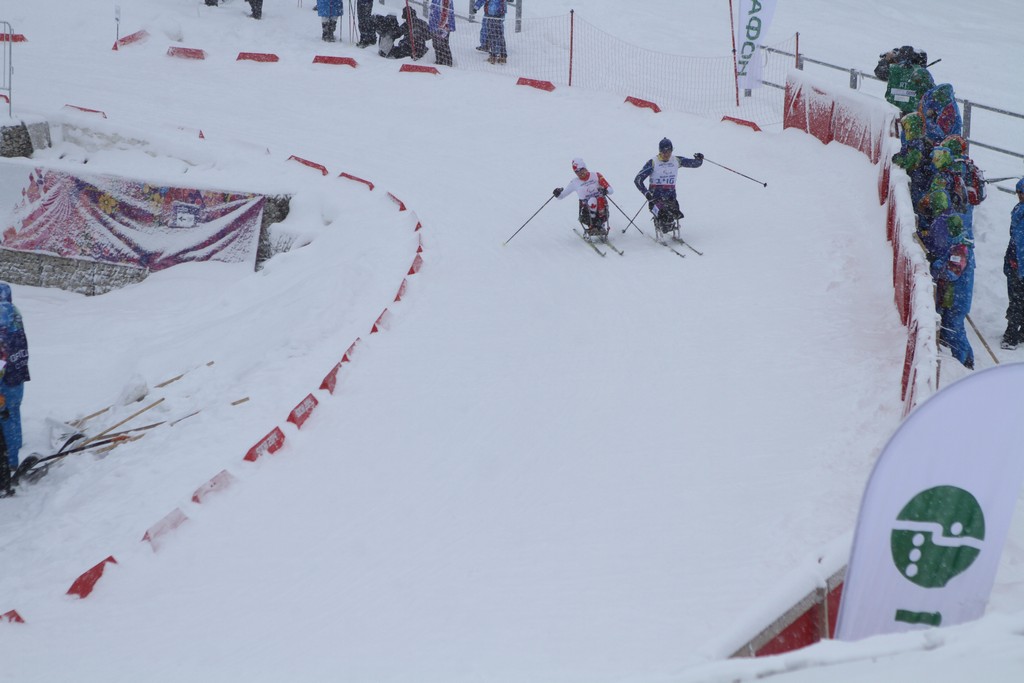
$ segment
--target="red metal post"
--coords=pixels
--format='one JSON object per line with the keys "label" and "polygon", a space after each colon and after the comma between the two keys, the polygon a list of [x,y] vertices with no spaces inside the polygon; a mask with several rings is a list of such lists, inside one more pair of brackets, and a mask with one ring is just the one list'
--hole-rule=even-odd
{"label": "red metal post", "polygon": [[732,52],[734,64],[734,85],[735,89],[736,107],[740,106],[739,100],[738,77],[735,34],[734,13],[732,0],[729,0],[730,18],[732,48]]}
{"label": "red metal post", "polygon": [[569,75],[568,84],[570,88],[572,85],[573,62],[574,54],[574,10],[570,10],[570,39],[569,62]]}
{"label": "red metal post", "polygon": [[[416,49],[412,28],[412,23],[411,18],[408,22],[411,52],[411,54],[414,60],[416,59],[415,55]],[[406,14],[407,18],[409,16],[408,13],[410,9],[409,0],[406,0],[405,4],[407,13]],[[351,13],[351,6],[350,8],[350,15]]]}

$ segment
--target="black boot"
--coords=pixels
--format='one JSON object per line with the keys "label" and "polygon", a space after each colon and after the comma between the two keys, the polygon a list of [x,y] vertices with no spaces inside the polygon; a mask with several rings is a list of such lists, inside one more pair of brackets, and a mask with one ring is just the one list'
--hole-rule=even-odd
{"label": "black boot", "polygon": [[330,23],[330,20],[326,19],[322,19],[322,40],[325,42],[334,42],[333,30]]}
{"label": "black boot", "polygon": [[262,14],[262,10],[263,0],[247,0],[251,7],[251,17],[255,19],[261,19]]}
{"label": "black boot", "polygon": [[330,42],[335,42],[336,40],[340,40],[340,35],[337,39],[335,34],[337,26],[337,20],[333,18],[330,21],[330,34],[331,32]]}

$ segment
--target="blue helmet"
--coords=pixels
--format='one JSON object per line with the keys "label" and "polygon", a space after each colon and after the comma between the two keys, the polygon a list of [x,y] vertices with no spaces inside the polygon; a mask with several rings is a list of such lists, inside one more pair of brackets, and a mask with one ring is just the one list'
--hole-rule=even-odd
{"label": "blue helmet", "polygon": [[1015,189],[1017,193],[1024,193],[1024,178],[1021,178],[1016,184]]}
{"label": "blue helmet", "polygon": [[671,141],[666,137],[661,140],[659,144],[659,152],[672,151],[673,149],[673,145]]}

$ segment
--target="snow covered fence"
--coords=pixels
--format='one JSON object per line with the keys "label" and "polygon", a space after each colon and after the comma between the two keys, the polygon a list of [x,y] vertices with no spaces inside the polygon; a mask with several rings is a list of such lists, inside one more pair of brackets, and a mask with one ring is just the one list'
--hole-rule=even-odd
{"label": "snow covered fence", "polygon": [[915,220],[906,175],[902,172],[892,172],[890,158],[899,149],[899,142],[895,135],[896,108],[879,99],[816,81],[797,70],[791,70],[787,78],[783,127],[803,130],[827,144],[834,141],[860,150],[874,163],[879,165],[879,202],[887,207],[887,236],[893,248],[893,279],[895,304],[902,323],[908,328],[908,339],[901,388],[905,416],[919,402],[934,392],[937,361],[936,334],[937,319],[934,309],[931,277],[923,252],[914,239]]}
{"label": "snow covered fence", "polygon": [[[783,128],[798,128],[826,143],[837,142],[858,149],[879,167],[878,196],[880,204],[886,205],[886,235],[893,248],[894,305],[908,333],[901,383],[904,416],[934,392],[937,361],[936,332],[938,320],[934,310],[933,286],[923,250],[915,241],[915,219],[906,175],[891,168],[890,158],[901,147],[895,135],[895,109],[881,100],[814,81],[795,69],[787,77]],[[832,636],[844,579],[849,546],[846,542],[841,550],[828,553],[820,560],[816,572],[827,571],[824,579],[813,572],[799,571],[791,584],[776,591],[772,607],[780,600],[788,600],[789,607],[775,608],[776,618],[757,613],[741,623],[770,623],[737,649],[733,638],[725,643],[732,656],[762,656],[792,651]]]}
{"label": "snow covered fence", "polygon": [[[736,620],[737,626],[731,632],[721,633],[711,647],[714,655],[724,657],[754,657],[778,654],[798,649],[830,637],[834,632],[852,536],[852,532],[837,538],[801,563]],[[768,624],[751,638],[750,624]]]}

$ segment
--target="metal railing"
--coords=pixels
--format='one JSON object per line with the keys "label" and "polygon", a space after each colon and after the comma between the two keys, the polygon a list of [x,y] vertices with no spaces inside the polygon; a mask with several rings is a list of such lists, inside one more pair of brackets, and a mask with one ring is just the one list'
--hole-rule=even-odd
{"label": "metal railing", "polygon": [[[962,103],[963,136],[970,144],[1002,154],[1024,160],[1024,152],[1012,150],[973,138],[971,134],[973,109],[979,109],[1024,121],[1024,114],[986,105],[981,104],[964,99],[957,98],[957,102]],[[781,51],[768,47],[764,47],[765,51],[774,52],[795,58],[797,68],[803,71],[805,63],[843,72],[849,76],[849,88],[860,91],[861,83],[865,78],[873,81],[886,82],[875,77],[873,73],[867,73],[855,68],[845,67],[814,59],[805,56]]]}
{"label": "metal railing", "polygon": [[13,74],[12,53],[12,47],[14,39],[14,34],[11,24],[5,21],[0,21],[0,34],[3,38],[0,42],[0,99],[6,99],[8,111],[8,117],[12,117],[12,78]]}

